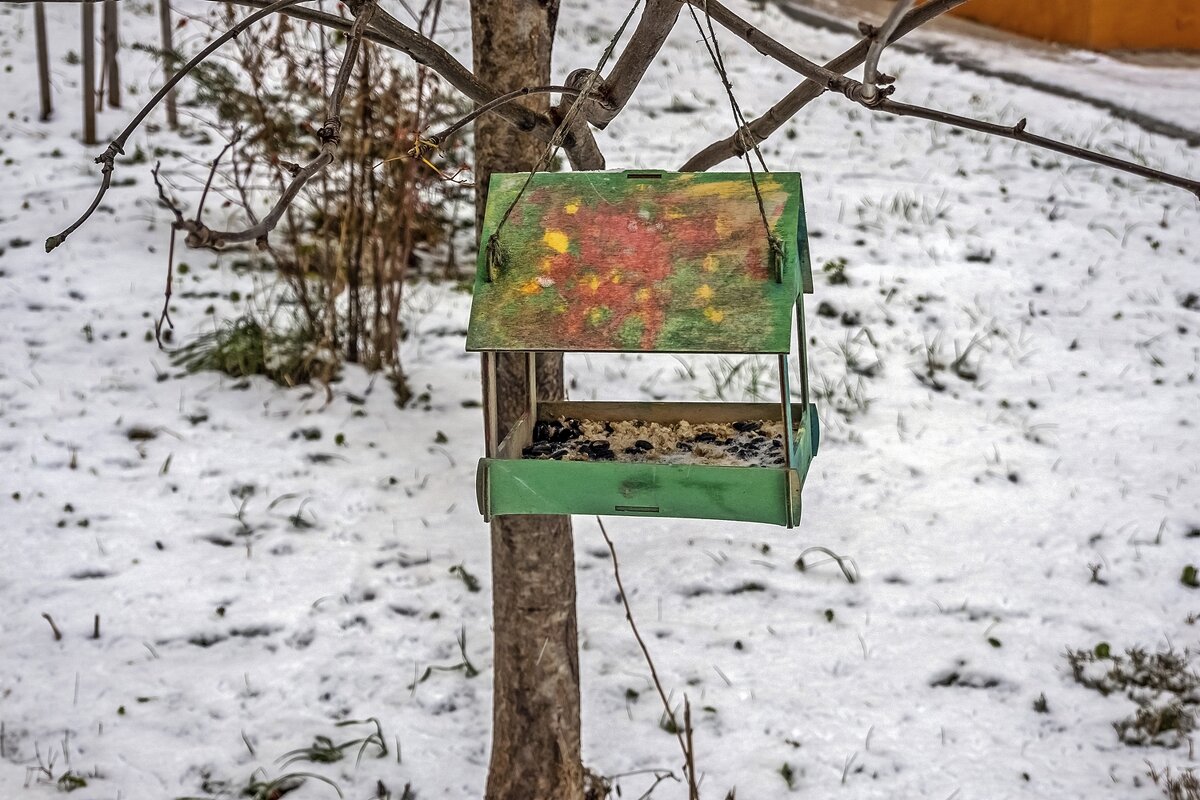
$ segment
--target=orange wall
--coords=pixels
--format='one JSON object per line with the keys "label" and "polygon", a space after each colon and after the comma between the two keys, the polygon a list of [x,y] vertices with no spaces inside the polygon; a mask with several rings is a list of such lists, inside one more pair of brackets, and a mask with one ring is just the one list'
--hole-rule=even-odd
{"label": "orange wall", "polygon": [[953,13],[1027,36],[1096,49],[1179,49],[1200,50],[1200,0],[971,0]]}

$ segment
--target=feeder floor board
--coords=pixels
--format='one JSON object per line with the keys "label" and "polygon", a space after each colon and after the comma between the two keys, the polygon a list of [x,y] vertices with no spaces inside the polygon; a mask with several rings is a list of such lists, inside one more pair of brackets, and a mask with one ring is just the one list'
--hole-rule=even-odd
{"label": "feeder floor board", "polygon": [[538,421],[534,427],[533,442],[522,450],[522,458],[579,461],[607,461],[764,467],[785,465],[784,428],[780,421],[752,420],[728,422],[691,423],[685,420],[672,423],[649,422],[638,420],[601,421],[564,418]]}
{"label": "feeder floor board", "polygon": [[801,479],[794,470],[764,468],[638,463],[523,460],[493,460],[487,467],[486,501],[491,504],[491,514],[562,514],[652,516],[738,520],[786,525],[798,523]]}
{"label": "feeder floor board", "polygon": [[[497,457],[481,459],[477,476],[477,498],[484,517],[531,514],[565,514],[651,516],[751,521],[794,527],[800,520],[802,486],[819,440],[815,407],[793,404],[792,468],[775,465],[761,467],[651,462],[579,461],[522,458],[522,450],[531,444],[536,422],[523,415],[497,449]],[[774,404],[707,403],[615,403],[563,401],[538,404],[543,423],[561,417],[594,420],[635,420],[671,423],[685,418],[691,423],[779,419],[780,409]]]}

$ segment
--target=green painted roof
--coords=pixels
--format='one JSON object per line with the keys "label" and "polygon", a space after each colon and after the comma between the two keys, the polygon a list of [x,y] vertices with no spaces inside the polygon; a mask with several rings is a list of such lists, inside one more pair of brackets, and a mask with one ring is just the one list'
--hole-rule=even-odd
{"label": "green painted roof", "polygon": [[795,300],[800,291],[812,291],[800,176],[796,173],[757,174],[766,216],[785,253],[779,281],[774,274],[762,216],[749,173],[676,173],[634,171],[536,174],[499,234],[500,266],[488,281],[486,244],[524,182],[526,174],[493,174],[485,213],[467,343],[467,350],[518,351],[629,351],[743,353],[789,352]]}

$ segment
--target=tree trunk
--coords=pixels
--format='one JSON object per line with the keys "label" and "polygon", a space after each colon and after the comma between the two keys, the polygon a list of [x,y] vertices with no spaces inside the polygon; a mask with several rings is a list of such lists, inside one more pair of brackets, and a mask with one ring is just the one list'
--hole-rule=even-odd
{"label": "tree trunk", "polygon": [[[580,748],[580,703],[573,543],[569,516],[512,516],[493,519],[491,530],[494,619],[494,695],[492,748],[486,800],[583,800],[583,771]],[[471,0],[474,70],[500,91],[549,83],[551,54],[559,0]],[[541,154],[544,144],[494,115],[486,115],[475,122],[475,166],[477,193],[477,224],[481,219],[491,172],[529,170]],[[500,357],[496,387],[499,435],[501,439],[527,406],[525,360],[521,355]],[[538,386],[541,399],[563,398],[562,356],[539,355]],[[540,112],[549,109],[546,94],[522,100]]]}

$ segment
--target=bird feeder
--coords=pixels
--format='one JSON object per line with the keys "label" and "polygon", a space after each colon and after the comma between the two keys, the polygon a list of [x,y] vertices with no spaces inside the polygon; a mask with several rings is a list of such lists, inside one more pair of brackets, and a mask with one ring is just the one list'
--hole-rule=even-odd
{"label": "bird feeder", "polygon": [[[794,526],[800,521],[802,486],[819,441],[816,407],[809,403],[802,296],[813,291],[800,177],[794,174],[626,172],[493,174],[484,218],[479,257],[466,348],[483,353],[489,425],[488,451],[477,467],[477,495],[483,517],[534,514],[576,514],[740,520]],[[693,354],[769,354],[777,357],[779,402],[578,402],[539,399],[534,378],[539,352],[631,352]],[[497,357],[508,352],[525,357],[529,378],[528,407],[502,440],[497,442]],[[657,440],[641,439],[617,449],[587,432],[656,431]],[[799,335],[799,402],[793,402],[788,357],[793,340],[793,319]]]}

